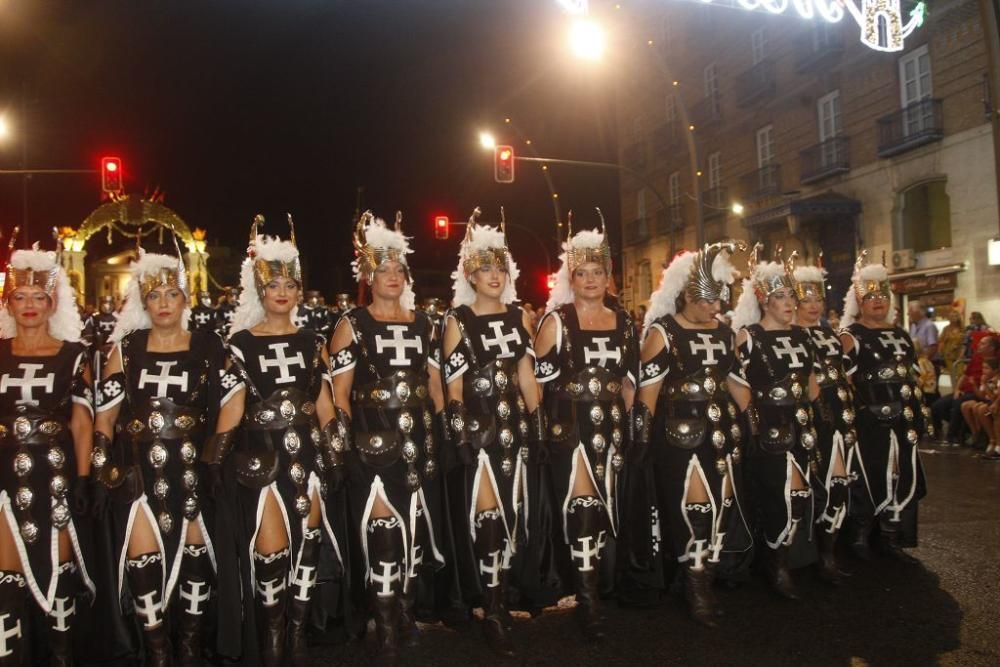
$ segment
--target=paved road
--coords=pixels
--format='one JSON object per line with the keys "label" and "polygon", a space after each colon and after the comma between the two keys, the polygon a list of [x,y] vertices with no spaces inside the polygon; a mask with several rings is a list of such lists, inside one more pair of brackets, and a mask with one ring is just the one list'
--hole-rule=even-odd
{"label": "paved road", "polygon": [[[459,632],[439,626],[427,627],[420,647],[405,653],[403,665],[631,665],[635,664],[684,665],[1000,665],[1000,519],[994,509],[1000,501],[1000,463],[980,461],[968,450],[925,448],[923,456],[930,492],[921,509],[921,547],[911,552],[922,561],[920,565],[902,565],[885,559],[858,565],[847,586],[831,591],[806,570],[796,574],[804,597],[799,603],[779,600],[757,579],[735,591],[718,591],[728,613],[717,631],[706,630],[690,622],[680,599],[670,598],[654,610],[617,609],[610,603],[609,638],[598,647],[582,642],[570,614],[564,610],[548,611],[538,619],[517,621],[516,641],[521,654],[519,660],[499,661],[485,647],[478,624]],[[362,642],[346,646],[314,648],[315,665],[366,664],[370,658]]]}

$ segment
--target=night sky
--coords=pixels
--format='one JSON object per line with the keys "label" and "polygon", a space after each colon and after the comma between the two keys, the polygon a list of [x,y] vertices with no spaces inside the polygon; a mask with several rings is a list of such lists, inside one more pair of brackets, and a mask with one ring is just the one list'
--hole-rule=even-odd
{"label": "night sky", "polygon": [[[252,214],[262,212],[270,221],[266,231],[287,235],[284,212],[294,213],[310,284],[328,294],[354,286],[349,274],[350,228],[358,185],[364,187],[363,205],[388,220],[400,208],[417,251],[413,259],[418,288],[435,280],[428,270],[453,270],[461,229],[446,242],[432,239],[432,215],[465,219],[477,203],[492,221],[503,204],[511,221],[527,226],[543,238],[554,263],[557,254],[551,200],[539,167],[519,164],[516,184],[502,185],[493,182],[492,159],[476,142],[479,128],[492,127],[501,141],[519,138],[502,120],[509,116],[543,156],[615,161],[613,87],[606,76],[568,58],[564,44],[566,17],[548,0],[403,0],[379,1],[292,0],[205,2],[7,0],[0,4],[0,106],[10,118],[13,136],[0,146],[0,168],[19,168],[24,137],[29,167],[96,168],[102,155],[121,155],[129,193],[162,189],[166,203],[193,227],[207,228],[212,241],[243,250]],[[77,225],[99,202],[99,176],[34,176],[29,185],[29,224],[33,241],[54,225]],[[579,225],[594,222],[593,206],[602,206],[610,226],[619,227],[616,173],[552,167],[563,210],[574,208]],[[544,256],[532,235],[512,227],[511,246],[522,269],[521,296],[537,301],[543,297]],[[0,180],[0,227],[6,232],[22,218],[20,177],[2,176]],[[108,251],[104,239],[93,238],[87,252],[100,256]]]}

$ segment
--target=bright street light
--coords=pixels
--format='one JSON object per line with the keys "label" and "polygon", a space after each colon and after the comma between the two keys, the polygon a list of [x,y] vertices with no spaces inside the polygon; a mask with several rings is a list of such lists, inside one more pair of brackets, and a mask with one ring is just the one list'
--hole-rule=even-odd
{"label": "bright street light", "polygon": [[494,136],[490,133],[485,131],[479,133],[479,142],[483,149],[487,150],[491,150],[495,149],[496,145],[496,141]]}
{"label": "bright street light", "polygon": [[734,202],[731,207],[732,213],[738,216],[744,214],[744,206],[739,202]]}
{"label": "bright street light", "polygon": [[602,27],[594,21],[589,19],[577,19],[571,25],[569,35],[569,46],[574,55],[584,60],[597,61],[602,58],[606,47],[606,36]]}
{"label": "bright street light", "polygon": [[0,116],[0,139],[7,139],[10,135],[10,126],[5,116]]}

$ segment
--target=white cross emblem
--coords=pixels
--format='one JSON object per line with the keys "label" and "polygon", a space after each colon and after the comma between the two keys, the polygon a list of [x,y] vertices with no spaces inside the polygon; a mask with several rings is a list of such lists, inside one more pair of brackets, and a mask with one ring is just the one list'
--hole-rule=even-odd
{"label": "white cross emblem", "polygon": [[291,580],[291,585],[297,589],[294,595],[295,600],[303,602],[308,602],[310,598],[309,591],[314,587],[317,582],[317,578],[316,567],[310,566],[300,565],[293,574]]}
{"label": "white cross emblem", "polygon": [[499,577],[502,570],[503,554],[502,550],[494,550],[489,555],[491,560],[489,566],[484,558],[479,561],[479,570],[480,574],[488,574],[491,580],[486,584],[488,588],[494,588],[500,585]]}
{"label": "white cross emblem", "polygon": [[112,332],[116,323],[116,320],[112,318],[102,319],[103,320],[98,321],[98,330],[104,334],[108,334]]}
{"label": "white cross emblem", "polygon": [[303,328],[307,325],[309,320],[309,316],[308,312],[303,309],[300,309],[297,314],[294,323],[297,328]]}
{"label": "white cross emblem", "polygon": [[414,544],[411,552],[410,567],[408,574],[408,578],[415,578],[417,575],[417,568],[423,564],[423,557],[422,548],[420,545]]}
{"label": "white cross emblem", "polygon": [[10,628],[7,627],[7,619],[12,617],[11,613],[0,614],[0,658],[4,658],[13,654],[13,649],[9,647],[7,643],[8,639],[22,639],[22,628],[20,619],[17,619],[15,624]]}
{"label": "white cross emblem", "polygon": [[44,368],[44,364],[19,363],[18,367],[23,373],[22,378],[15,378],[6,373],[0,379],[0,392],[5,392],[12,388],[21,388],[21,399],[15,402],[19,405],[37,405],[38,401],[33,397],[33,388],[44,388],[45,393],[52,393],[54,389],[55,373],[49,373],[43,377],[36,377],[35,372]]}
{"label": "white cross emblem", "polygon": [[901,356],[905,354],[909,347],[909,343],[904,339],[897,337],[895,331],[890,330],[881,332],[879,338],[885,347],[889,347],[890,346],[894,348],[894,355]]}
{"label": "white cross emblem", "polygon": [[521,339],[519,331],[515,329],[507,334],[503,334],[503,328],[504,322],[500,320],[488,322],[488,326],[493,330],[494,338],[489,338],[482,333],[481,337],[484,349],[487,353],[494,346],[500,348],[500,352],[496,358],[512,358],[515,353],[507,343],[521,344]]}
{"label": "white cross emblem", "polygon": [[820,328],[815,328],[810,330],[811,336],[815,345],[819,348],[825,348],[824,356],[831,357],[840,356],[839,341],[833,337],[827,336],[825,331]]}
{"label": "white cross emblem", "polygon": [[202,603],[207,602],[210,596],[210,587],[205,581],[199,581],[189,580],[181,584],[179,596],[182,600],[186,600],[188,605],[184,612],[190,615],[199,616],[203,614],[202,607]]}
{"label": "white cross emblem", "polygon": [[262,599],[262,603],[264,607],[269,608],[275,606],[279,601],[279,595],[285,591],[286,587],[285,578],[281,578],[269,579],[258,583],[257,587],[257,593]]}
{"label": "white cross emblem", "polygon": [[170,373],[171,368],[178,364],[178,361],[157,361],[156,364],[160,370],[160,375],[154,375],[145,368],[141,369],[137,388],[142,389],[148,384],[155,384],[157,387],[153,398],[164,398],[168,396],[168,390],[170,385],[178,386],[182,392],[186,392],[188,387],[188,372],[184,371],[178,377]]}
{"label": "white cross emblem", "polygon": [[142,617],[144,628],[152,628],[159,625],[162,620],[160,616],[161,611],[161,607],[160,603],[156,601],[157,591],[151,591],[151,592],[140,595],[134,605],[136,613]]}
{"label": "white cross emblem", "polygon": [[299,366],[306,369],[305,359],[300,351],[291,357],[286,357],[285,350],[290,344],[286,342],[283,343],[274,343],[267,346],[276,353],[273,359],[267,358],[263,355],[258,355],[260,368],[263,373],[267,373],[269,368],[274,367],[279,367],[279,375],[275,380],[275,384],[285,384],[295,382],[295,377],[287,371],[293,366]]}
{"label": "white cross emblem", "polygon": [[806,348],[800,344],[793,347],[791,344],[791,337],[787,336],[776,337],[776,339],[781,345],[772,348],[776,357],[780,360],[785,356],[789,357],[790,361],[787,368],[801,368],[804,364],[799,359],[799,352],[804,356],[808,355]]}
{"label": "white cross emblem", "polygon": [[586,572],[594,570],[593,561],[599,561],[601,549],[605,541],[604,539],[605,531],[600,531],[597,541],[592,545],[595,539],[591,536],[578,537],[577,542],[581,544],[579,550],[571,548],[571,558],[575,560],[580,559],[579,571]]}
{"label": "white cross emblem", "polygon": [[597,337],[592,340],[597,345],[597,350],[595,351],[585,346],[583,349],[585,363],[589,365],[594,359],[601,368],[607,368],[607,361],[612,360],[616,363],[620,363],[621,359],[621,350],[617,348],[613,349],[608,349],[606,344],[611,341],[611,337]]}
{"label": "white cross emblem", "polygon": [[76,613],[75,600],[69,597],[56,597],[54,600],[53,609],[49,615],[56,620],[52,628],[55,632],[68,632],[71,628],[71,624],[66,621]]}
{"label": "white cross emblem", "polygon": [[201,311],[194,314],[196,322],[200,325],[204,325],[208,323],[211,318],[211,314],[206,311]]}
{"label": "white cross emblem", "polygon": [[392,338],[384,338],[379,335],[375,336],[377,354],[382,354],[386,348],[393,348],[395,356],[388,360],[390,366],[400,366],[407,367],[411,365],[406,353],[406,348],[411,348],[418,353],[422,353],[422,341],[418,338],[406,338],[405,333],[409,328],[405,325],[390,325],[386,327],[392,334]]}
{"label": "white cross emblem", "polygon": [[223,312],[223,316],[227,324],[231,324],[234,318],[235,313],[235,309],[228,309]]}
{"label": "white cross emblem", "polygon": [[370,574],[370,580],[374,583],[381,585],[381,590],[376,592],[378,597],[390,597],[393,595],[392,584],[399,582],[401,578],[397,562],[378,561],[382,569],[382,573],[376,573],[373,569]]}
{"label": "white cross emblem", "polygon": [[697,357],[701,357],[700,351],[706,353],[702,361],[702,366],[711,366],[717,364],[716,353],[725,354],[726,350],[726,345],[722,342],[714,342],[712,334],[698,333],[697,336],[701,342],[689,341],[691,353]]}

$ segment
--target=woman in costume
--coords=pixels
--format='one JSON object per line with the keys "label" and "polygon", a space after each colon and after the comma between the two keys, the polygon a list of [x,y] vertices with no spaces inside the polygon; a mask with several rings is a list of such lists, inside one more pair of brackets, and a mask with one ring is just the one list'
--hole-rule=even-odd
{"label": "woman in costume", "polygon": [[837,335],[831,327],[821,321],[825,308],[825,270],[820,266],[794,266],[795,253],[789,258],[793,265],[793,285],[797,296],[796,324],[808,332],[813,343],[815,359],[815,373],[820,393],[813,405],[813,422],[817,432],[818,470],[812,481],[817,542],[820,556],[820,577],[834,586],[842,582],[843,574],[838,566],[835,551],[837,537],[847,514],[855,444],[857,440],[854,424],[855,418],[851,386],[844,367],[843,350]]}
{"label": "woman in costume", "polygon": [[653,466],[659,508],[670,534],[672,553],[684,569],[686,597],[692,618],[705,625],[715,627],[716,604],[711,586],[724,551],[746,552],[752,545],[740,505],[741,479],[739,472],[744,434],[745,389],[734,378],[742,382],[733,329],[717,319],[723,304],[729,304],[730,285],[738,274],[728,260],[733,251],[746,249],[741,241],[710,244],[698,252],[681,252],[663,272],[660,288],[653,294],[646,318],[639,393],[633,413],[636,455],[629,465],[640,465],[640,455],[653,445],[648,457]]}
{"label": "woman in costume", "polygon": [[857,413],[857,434],[856,461],[864,481],[852,495],[851,515],[854,531],[851,548],[862,558],[870,558],[869,542],[873,521],[878,519],[882,550],[887,554],[905,560],[912,558],[901,549],[917,545],[917,504],[927,491],[918,451],[919,435],[926,430],[933,438],[933,427],[917,381],[914,345],[906,331],[892,324],[892,300],[887,270],[884,265],[867,263],[868,251],[863,251],[857,260],[851,286],[845,297],[841,337],[848,373],[854,388],[854,400]]}
{"label": "woman in costume", "polygon": [[507,248],[504,223],[499,230],[477,223],[478,207],[469,221],[459,254],[459,266],[452,275],[454,282],[453,308],[445,316],[444,341],[444,372],[448,398],[448,420],[458,460],[465,468],[464,484],[457,491],[464,514],[453,518],[455,540],[462,545],[455,550],[466,569],[472,569],[472,574],[459,580],[480,580],[476,596],[465,590],[466,598],[481,598],[485,616],[483,627],[488,644],[499,656],[514,656],[514,650],[508,635],[513,626],[505,605],[512,558],[522,541],[528,512],[526,478],[527,441],[539,442],[541,436],[538,387],[533,378],[531,340],[527,314],[517,305],[515,284],[519,271]]}
{"label": "woman in costume", "polygon": [[607,300],[611,278],[611,252],[600,210],[601,230],[584,230],[574,235],[570,226],[555,284],[537,334],[535,376],[542,386],[543,404],[547,425],[548,445],[541,458],[548,461],[548,486],[551,496],[542,500],[557,508],[557,542],[567,546],[557,550],[563,570],[572,568],[578,621],[585,636],[593,640],[604,637],[604,620],[599,604],[600,580],[600,563],[608,541],[615,537],[618,526],[617,504],[619,477],[623,469],[628,414],[634,395],[638,365],[638,345],[634,324],[623,309],[609,307]]}
{"label": "woman in costume", "polygon": [[[77,614],[76,598],[82,587],[95,594],[78,538],[77,521],[87,513],[97,488],[91,484],[93,414],[90,366],[85,347],[80,341],[82,325],[76,305],[75,294],[54,252],[41,252],[36,245],[32,250],[13,251],[7,267],[0,318],[0,544],[0,663],[18,665],[44,661],[46,649],[40,642],[29,646],[30,636],[47,636],[51,665],[73,665],[72,634]],[[30,633],[28,601],[35,603],[44,615],[48,633]],[[95,467],[103,462],[104,451],[93,452]]]}
{"label": "woman in costume", "polygon": [[743,292],[734,311],[733,326],[738,329],[737,344],[746,384],[741,402],[752,402],[750,417],[754,434],[747,452],[746,469],[759,519],[759,527],[766,545],[766,569],[771,586],[780,596],[797,600],[798,594],[789,571],[789,554],[794,545],[796,558],[811,562],[816,557],[810,554],[812,517],[811,476],[817,472],[817,435],[813,427],[811,402],[820,394],[813,368],[813,347],[808,331],[793,325],[797,304],[791,268],[779,262],[756,262],[761,245],[757,244],[750,253],[749,276],[743,283]]}
{"label": "woman in costume", "polygon": [[381,665],[398,661],[400,629],[411,643],[416,639],[414,604],[420,572],[444,565],[435,531],[435,506],[428,503],[438,472],[439,441],[434,434],[434,416],[444,408],[434,331],[427,315],[415,309],[412,279],[406,259],[410,245],[401,230],[401,216],[398,212],[394,229],[367,211],[359,220],[354,233],[356,256],[353,266],[356,279],[371,292],[371,304],[350,309],[338,322],[331,342],[332,372],[338,424],[348,455],[348,513],[353,539],[365,563],[355,568],[355,599],[366,592],[377,630],[377,659]]}
{"label": "woman in costume", "polygon": [[175,620],[179,664],[201,664],[202,640],[216,571],[216,556],[211,531],[213,516],[207,467],[198,461],[206,438],[212,436],[222,396],[220,377],[225,362],[222,341],[215,333],[187,331],[190,312],[188,285],[183,257],[149,253],[140,250],[131,267],[124,305],[109,341],[113,345],[97,387],[97,413],[94,438],[96,451],[109,452],[101,479],[110,490],[115,523],[115,550],[119,592],[127,588],[142,627],[147,661],[155,665],[172,664],[169,616]]}
{"label": "woman in costume", "polygon": [[[308,664],[306,622],[316,584],[321,542],[326,541],[340,567],[340,549],[325,508],[329,481],[336,484],[342,463],[342,443],[337,435],[324,338],[309,329],[296,329],[292,322],[303,280],[291,217],[289,241],[258,234],[263,218],[257,215],[251,229],[249,253],[241,268],[241,298],[234,317],[229,343],[229,370],[221,383],[231,397],[222,408],[216,433],[202,459],[214,466],[226,461],[225,480],[236,483],[240,521],[237,539],[243,579],[244,627],[257,627],[257,638],[252,631],[244,631],[243,661],[280,665],[286,653],[294,664]],[[242,437],[235,439],[236,429],[242,424]]]}

